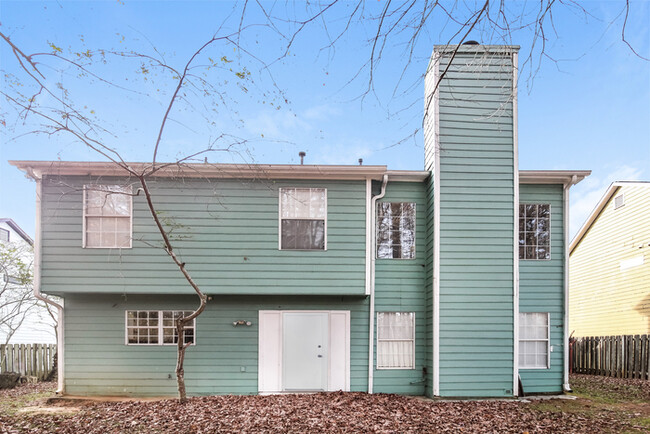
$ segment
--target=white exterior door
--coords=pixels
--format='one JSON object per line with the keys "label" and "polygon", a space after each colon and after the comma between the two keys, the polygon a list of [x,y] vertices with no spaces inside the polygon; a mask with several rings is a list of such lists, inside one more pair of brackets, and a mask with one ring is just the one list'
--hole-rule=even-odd
{"label": "white exterior door", "polygon": [[284,392],[349,390],[350,374],[350,311],[259,311],[259,354],[258,389],[260,393],[280,393]]}
{"label": "white exterior door", "polygon": [[329,314],[312,312],[284,312],[283,317],[283,352],[282,356],[283,374],[283,391],[326,391],[328,386],[328,366]]}

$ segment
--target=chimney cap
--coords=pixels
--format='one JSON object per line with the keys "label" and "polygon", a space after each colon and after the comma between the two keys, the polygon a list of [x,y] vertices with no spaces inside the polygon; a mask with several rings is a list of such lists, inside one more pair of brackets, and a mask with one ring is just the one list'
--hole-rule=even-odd
{"label": "chimney cap", "polygon": [[470,40],[463,42],[462,45],[480,45],[480,43],[474,40]]}

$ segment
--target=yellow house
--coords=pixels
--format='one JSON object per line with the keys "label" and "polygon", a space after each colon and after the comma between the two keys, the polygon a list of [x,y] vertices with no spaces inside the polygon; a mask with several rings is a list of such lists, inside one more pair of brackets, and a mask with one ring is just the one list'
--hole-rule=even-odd
{"label": "yellow house", "polygon": [[570,244],[569,313],[569,328],[576,337],[645,334],[650,334],[650,182],[614,182],[609,188]]}

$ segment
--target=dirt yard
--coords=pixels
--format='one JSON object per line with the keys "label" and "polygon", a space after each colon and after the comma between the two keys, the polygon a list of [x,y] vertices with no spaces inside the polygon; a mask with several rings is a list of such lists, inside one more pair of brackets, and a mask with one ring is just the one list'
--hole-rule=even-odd
{"label": "dirt yard", "polygon": [[551,399],[527,401],[437,401],[393,395],[356,393],[327,393],[307,395],[263,396],[226,396],[193,398],[183,407],[174,400],[105,402],[61,402],[47,405],[48,398],[53,396],[53,384],[25,385],[12,391],[0,391],[0,432],[55,432],[68,433],[171,432],[175,433],[222,432],[274,433],[279,432],[471,432],[526,433],[615,432],[642,433],[650,431],[650,382],[583,376],[574,376],[572,382],[577,399]]}

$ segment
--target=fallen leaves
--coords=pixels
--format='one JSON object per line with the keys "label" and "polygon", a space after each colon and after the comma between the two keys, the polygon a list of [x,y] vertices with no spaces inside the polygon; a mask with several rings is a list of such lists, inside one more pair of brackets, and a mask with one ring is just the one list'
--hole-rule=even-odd
{"label": "fallen leaves", "polygon": [[[558,411],[537,411],[524,401],[436,401],[396,395],[352,392],[335,392],[299,395],[245,396],[216,396],[191,398],[185,405],[175,400],[103,402],[70,403],[80,409],[74,414],[19,413],[12,415],[0,414],[0,432],[50,432],[71,433],[156,432],[189,433],[237,432],[248,433],[322,432],[335,433],[351,432],[374,433],[469,432],[473,433],[616,432],[628,430],[632,427],[625,421],[600,413],[594,416]],[[16,398],[19,392],[14,392],[13,398],[4,393],[0,395],[0,400]],[[27,391],[33,394],[38,390],[33,388]]]}

